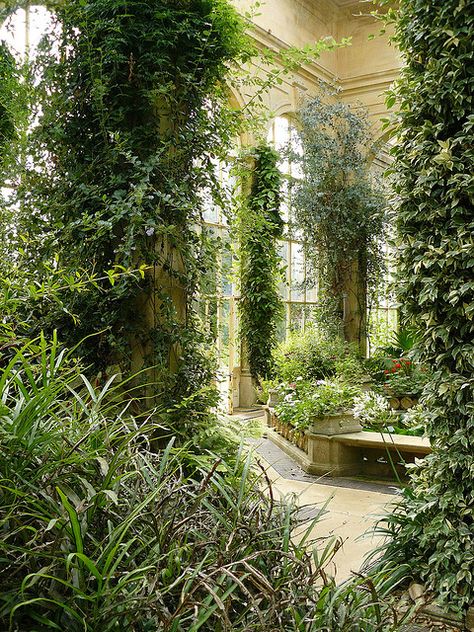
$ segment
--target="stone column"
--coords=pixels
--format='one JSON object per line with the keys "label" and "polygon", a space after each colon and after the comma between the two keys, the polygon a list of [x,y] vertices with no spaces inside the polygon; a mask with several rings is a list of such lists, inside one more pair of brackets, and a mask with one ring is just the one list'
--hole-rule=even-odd
{"label": "stone column", "polygon": [[357,260],[348,265],[343,284],[343,298],[344,302],[343,315],[344,337],[348,342],[356,344],[362,356],[366,358],[367,352],[367,295],[366,272],[363,265]]}

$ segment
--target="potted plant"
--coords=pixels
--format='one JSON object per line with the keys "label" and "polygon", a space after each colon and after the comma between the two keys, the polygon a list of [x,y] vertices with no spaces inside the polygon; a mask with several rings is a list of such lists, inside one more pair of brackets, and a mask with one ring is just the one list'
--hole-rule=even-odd
{"label": "potted plant", "polygon": [[405,358],[401,358],[392,360],[392,366],[384,371],[385,377],[384,385],[384,390],[390,401],[393,408],[397,409],[401,408],[406,409],[410,408],[416,404],[420,395],[422,394],[424,387],[429,380],[429,375],[426,369],[415,364]]}
{"label": "potted plant", "polygon": [[283,400],[275,406],[275,412],[280,420],[293,426],[299,431],[317,434],[331,435],[362,431],[360,424],[354,417],[351,410],[354,399],[359,392],[357,388],[337,380],[319,380],[313,383],[301,381],[294,384],[294,388],[284,396]]}

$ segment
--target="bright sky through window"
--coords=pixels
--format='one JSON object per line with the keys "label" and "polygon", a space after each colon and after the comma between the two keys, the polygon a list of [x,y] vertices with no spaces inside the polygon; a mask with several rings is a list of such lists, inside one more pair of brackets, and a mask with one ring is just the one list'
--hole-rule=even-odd
{"label": "bright sky through window", "polygon": [[51,15],[45,7],[41,6],[33,6],[28,9],[29,14],[26,13],[25,9],[19,9],[11,16],[7,19],[0,29],[0,40],[4,40],[9,46],[11,51],[21,58],[25,57],[27,46],[29,44],[30,54],[33,55],[46,29]]}

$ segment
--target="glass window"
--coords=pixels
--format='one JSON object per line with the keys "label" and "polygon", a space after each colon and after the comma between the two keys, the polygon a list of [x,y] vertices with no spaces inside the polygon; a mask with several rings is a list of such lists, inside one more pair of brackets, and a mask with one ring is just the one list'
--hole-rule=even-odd
{"label": "glass window", "polygon": [[303,175],[299,162],[290,159],[292,154],[301,155],[303,150],[301,141],[296,128],[289,117],[281,116],[273,119],[268,135],[268,141],[274,145],[277,150],[283,154],[279,167],[284,177],[282,193],[281,215],[286,224],[285,233],[285,240],[280,243],[280,254],[283,264],[286,268],[286,277],[285,282],[280,284],[280,292],[285,304],[286,319],[280,328],[279,335],[283,331],[287,333],[292,330],[304,328],[305,324],[311,320],[317,312],[317,304],[318,296],[317,287],[307,287],[306,280],[306,265],[301,231],[297,230],[292,222],[292,184]]}

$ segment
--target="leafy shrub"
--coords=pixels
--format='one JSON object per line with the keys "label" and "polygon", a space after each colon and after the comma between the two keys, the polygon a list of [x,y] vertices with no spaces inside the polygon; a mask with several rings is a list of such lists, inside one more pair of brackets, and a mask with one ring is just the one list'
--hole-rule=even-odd
{"label": "leafy shrub", "polygon": [[267,404],[269,397],[269,393],[271,389],[276,389],[280,384],[279,380],[276,379],[266,380],[261,379],[259,384],[255,388],[257,396],[257,401],[262,404]]}
{"label": "leafy shrub", "polygon": [[[382,248],[386,210],[384,195],[375,178],[370,176],[370,127],[367,116],[339,100],[334,100],[334,95],[323,93],[306,101],[298,114],[301,122],[299,134],[303,151],[295,152],[294,160],[299,162],[303,177],[296,180],[293,203],[295,225],[302,233],[307,265],[313,278],[319,279],[325,295],[341,313],[344,293],[356,291],[358,306],[354,313],[355,320],[365,319],[367,287],[371,288],[377,283],[384,268]],[[365,327],[359,322],[352,332],[352,325],[344,323],[347,335],[363,348],[365,344]]]}
{"label": "leafy shrub", "polygon": [[314,418],[343,412],[351,408],[358,391],[355,387],[336,380],[320,380],[315,383],[300,381],[291,384],[284,389],[286,391],[282,400],[275,406],[275,410],[280,420],[291,425],[300,430],[307,429],[312,425]]}
{"label": "leafy shrub", "polygon": [[395,16],[395,38],[405,60],[401,82],[389,100],[401,103],[396,125],[397,142],[393,150],[398,232],[398,300],[403,305],[408,323],[421,330],[416,350],[422,363],[433,368],[433,375],[424,392],[424,403],[429,412],[427,430],[435,450],[416,468],[396,514],[391,517],[389,529],[393,538],[387,550],[387,559],[411,563],[415,575],[445,604],[463,610],[474,603],[474,528],[473,509],[474,487],[474,318],[473,242],[474,224],[472,178],[474,170],[474,147],[472,141],[474,122],[472,105],[474,97],[472,38],[474,14],[472,1],[401,0]]}
{"label": "leafy shrub", "polygon": [[[3,630],[30,632],[49,629],[91,632],[199,631],[302,630],[380,631],[395,628],[390,603],[380,603],[375,584],[364,579],[337,589],[323,571],[337,549],[333,541],[311,552],[310,537],[318,518],[305,529],[292,502],[276,503],[264,475],[257,478],[251,467],[251,456],[241,453],[234,468],[210,454],[196,455],[185,448],[175,449],[171,440],[163,451],[153,449],[153,437],[165,431],[150,419],[138,426],[123,403],[124,384],[113,387],[113,380],[97,391],[75,368],[68,367],[67,354],[55,344],[50,348],[45,344],[31,357],[28,347],[17,351],[0,377],[0,533],[0,624]],[[376,582],[383,597],[394,585],[382,577]],[[298,545],[291,537],[296,526],[303,530]]]}
{"label": "leafy shrub", "polygon": [[317,380],[335,376],[338,366],[345,369],[341,362],[357,362],[355,354],[351,346],[339,337],[329,337],[317,328],[310,328],[302,332],[291,333],[288,340],[279,347],[276,354],[276,372],[279,379],[285,381],[293,381],[298,377],[308,380]]}
{"label": "leafy shrub", "polygon": [[368,377],[364,364],[359,356],[352,352],[341,359],[335,361],[335,373],[339,379],[355,384],[364,382]]}
{"label": "leafy shrub", "polygon": [[424,387],[431,380],[431,374],[422,366],[410,364],[408,370],[407,365],[407,361],[402,358],[399,360],[392,360],[392,369],[384,369],[385,379],[384,385],[385,391],[389,394],[397,397],[407,395],[418,397],[422,395]]}

